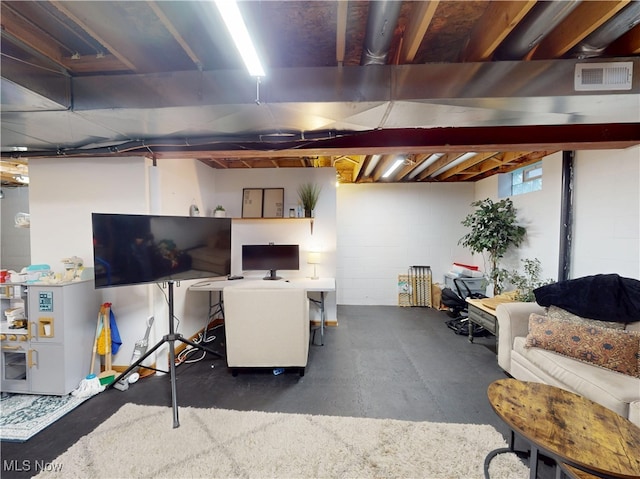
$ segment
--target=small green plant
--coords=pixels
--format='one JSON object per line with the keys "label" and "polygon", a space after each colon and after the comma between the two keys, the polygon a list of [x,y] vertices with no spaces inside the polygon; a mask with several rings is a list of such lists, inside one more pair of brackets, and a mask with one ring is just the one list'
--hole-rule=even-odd
{"label": "small green plant", "polygon": [[522,259],[523,267],[523,272],[515,270],[510,271],[504,270],[500,270],[500,279],[515,288],[513,300],[524,302],[535,302],[535,297],[533,290],[544,285],[556,282],[551,278],[543,280],[540,278],[541,270],[541,262],[536,258],[532,259]]}
{"label": "small green plant", "polygon": [[217,205],[215,209],[215,211],[225,211],[225,208],[221,205]]}
{"label": "small green plant", "polygon": [[299,186],[297,191],[301,203],[305,211],[305,215],[310,216],[312,211],[315,209],[321,190],[321,187],[314,183],[306,183]]}

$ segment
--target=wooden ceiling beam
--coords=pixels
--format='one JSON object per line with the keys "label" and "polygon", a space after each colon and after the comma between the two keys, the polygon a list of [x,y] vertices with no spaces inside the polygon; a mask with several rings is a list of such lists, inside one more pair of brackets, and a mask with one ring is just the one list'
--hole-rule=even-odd
{"label": "wooden ceiling beam", "polygon": [[62,64],[69,70],[75,73],[93,73],[97,71],[104,72],[115,72],[130,71],[130,68],[114,55],[108,53],[106,54],[98,54],[94,56],[83,55],[83,56],[64,57],[62,60]]}
{"label": "wooden ceiling beam", "polygon": [[429,166],[416,177],[417,180],[421,181],[426,179],[441,168],[447,165],[453,161],[464,152],[457,152],[455,153],[448,153],[444,155]]}
{"label": "wooden ceiling beam", "polygon": [[227,161],[223,161],[219,159],[213,158],[212,158],[208,161],[217,165],[222,169],[228,169],[228,163]]}
{"label": "wooden ceiling beam", "polygon": [[396,173],[395,177],[396,181],[400,181],[404,180],[430,156],[429,154],[413,154],[408,156],[409,162],[406,164]]}
{"label": "wooden ceiling beam", "polygon": [[415,11],[411,14],[411,21],[405,30],[400,55],[400,64],[412,63],[415,57],[427,31],[433,19],[436,10],[440,1],[438,0],[433,0],[429,1],[414,2]]}
{"label": "wooden ceiling beam", "polygon": [[202,70],[203,66],[203,62],[193,50],[183,36],[178,31],[171,21],[165,14],[155,0],[148,0],[147,3],[151,9],[183,50],[189,57],[199,70]]}
{"label": "wooden ceiling beam", "polygon": [[605,23],[628,4],[630,0],[621,0],[617,1],[583,1],[564,19],[560,28],[555,28],[542,40],[532,53],[531,58],[536,59],[559,58],[569,51],[581,41]]}
{"label": "wooden ceiling beam", "polygon": [[556,152],[557,151],[537,151],[535,152],[510,152],[503,155],[503,161],[497,161],[493,158],[487,160],[479,164],[480,169],[461,172],[458,176],[460,180],[467,181],[472,180],[477,181],[486,177],[499,173],[508,173],[522,167],[539,161],[543,158]]}
{"label": "wooden ceiling beam", "polygon": [[492,158],[499,154],[499,152],[485,152],[483,153],[479,153],[458,165],[455,166],[444,172],[435,179],[439,181],[444,180],[478,164],[490,158]]}
{"label": "wooden ceiling beam", "polygon": [[53,38],[25,19],[5,2],[0,3],[2,35],[7,35],[19,43],[65,69],[62,53],[57,43]]}
{"label": "wooden ceiling beam", "polygon": [[337,65],[342,66],[344,62],[346,47],[347,20],[348,14],[348,1],[336,1],[337,15],[336,44],[336,59]]}
{"label": "wooden ceiling beam", "polygon": [[366,157],[367,156],[359,155],[358,156],[359,159],[357,165],[354,165],[351,175],[352,177],[352,181],[355,182],[355,179],[360,177],[361,173],[363,170],[364,161]]}
{"label": "wooden ceiling beam", "polygon": [[497,48],[508,35],[526,15],[537,2],[533,1],[507,1],[489,2],[486,10],[474,27],[469,37],[468,42],[461,56],[463,62],[477,62],[490,60]]}
{"label": "wooden ceiling beam", "polygon": [[372,155],[368,154],[364,155],[364,159],[361,161],[360,166],[356,172],[354,169],[353,182],[357,183],[363,180],[365,176],[365,173],[369,165],[372,160]]}
{"label": "wooden ceiling beam", "polygon": [[[63,2],[56,0],[52,0],[50,3],[63,14],[68,17],[89,35],[102,45],[125,65],[130,70],[134,72],[140,71],[140,68],[132,62],[129,58],[119,51],[113,43],[113,39],[108,39],[106,35],[102,35],[100,31],[108,31],[104,25],[118,24],[118,18],[104,18],[99,15],[93,21],[86,17],[74,12],[74,2]],[[83,12],[82,7],[78,12]],[[99,2],[94,3],[99,5]]]}
{"label": "wooden ceiling beam", "polygon": [[397,155],[392,154],[390,155],[384,155],[380,160],[376,166],[371,176],[374,182],[378,182],[382,177],[387,170],[397,159]]}

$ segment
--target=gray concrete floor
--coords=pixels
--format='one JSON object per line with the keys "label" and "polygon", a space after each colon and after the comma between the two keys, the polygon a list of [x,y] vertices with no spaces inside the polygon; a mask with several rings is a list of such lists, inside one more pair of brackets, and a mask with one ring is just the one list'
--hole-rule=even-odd
{"label": "gray concrete floor", "polygon": [[[229,373],[224,360],[208,356],[200,362],[180,365],[177,369],[177,399],[179,407],[211,407],[247,410],[440,422],[490,424],[506,436],[509,431],[491,408],[486,398],[486,389],[492,381],[506,377],[496,361],[494,336],[481,337],[470,343],[465,336],[457,335],[444,324],[449,318],[446,313],[427,308],[380,306],[338,306],[339,326],[326,329],[324,346],[311,346],[308,366],[303,377],[293,370],[274,377],[272,370],[247,370],[234,377]],[[169,375],[157,375],[142,379],[124,392],[110,389],[92,398],[24,444],[2,442],[2,461],[19,460],[51,461],[84,435],[90,432],[125,403],[172,406]],[[211,332],[218,337],[209,347],[224,352],[224,329],[219,327]],[[24,474],[3,471],[2,477],[28,477]]]}

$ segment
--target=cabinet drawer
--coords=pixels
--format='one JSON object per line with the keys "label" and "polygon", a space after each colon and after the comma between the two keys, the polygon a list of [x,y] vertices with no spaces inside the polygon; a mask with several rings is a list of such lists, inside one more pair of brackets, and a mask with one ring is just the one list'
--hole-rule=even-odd
{"label": "cabinet drawer", "polygon": [[471,305],[469,305],[468,309],[469,319],[473,321],[473,322],[482,326],[489,331],[494,334],[496,330],[496,317],[482,310]]}

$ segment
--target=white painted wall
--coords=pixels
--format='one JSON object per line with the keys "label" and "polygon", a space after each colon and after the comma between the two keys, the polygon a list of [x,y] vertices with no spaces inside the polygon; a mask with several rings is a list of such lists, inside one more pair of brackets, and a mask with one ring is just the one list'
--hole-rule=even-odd
{"label": "white painted wall", "polygon": [[12,270],[18,272],[23,268],[31,264],[30,255],[30,228],[15,227],[15,216],[19,213],[29,213],[29,187],[24,187],[14,188],[2,187],[2,191],[4,196],[0,201],[0,269]]}
{"label": "white painted wall", "polygon": [[[337,304],[397,304],[397,275],[405,273],[409,265],[426,264],[432,266],[434,282],[439,282],[453,261],[470,262],[486,269],[483,258],[458,247],[457,242],[467,231],[459,222],[472,210],[470,202],[487,198],[497,200],[498,178],[494,176],[472,184],[379,184],[341,185],[338,191],[338,239],[337,276],[339,284]],[[627,277],[640,278],[640,146],[624,150],[578,151],[574,163],[574,224],[572,269],[570,276],[574,278],[591,274],[614,272]],[[543,265],[542,278],[557,279],[559,260],[562,153],[558,152],[543,159],[543,191],[512,197],[520,221],[527,229],[527,236],[523,245],[505,256],[502,267],[522,269],[521,259],[538,258]]]}
{"label": "white painted wall", "polygon": [[[522,259],[539,259],[542,266],[541,278],[557,279],[558,275],[560,228],[562,153],[558,152],[543,159],[543,175],[542,190],[521,195],[512,196],[511,199],[517,211],[518,223],[527,228],[527,234],[523,243],[520,247],[511,249],[505,256],[500,264],[501,268],[522,270]],[[490,198],[494,201],[498,201],[498,176],[496,175],[475,183],[475,200]],[[477,262],[484,262],[481,258]]]}
{"label": "white painted wall", "polygon": [[[246,219],[234,220],[232,227],[232,274],[263,277],[265,272],[243,271],[241,263],[241,244],[263,244],[271,242],[286,244],[300,244],[300,271],[285,271],[279,275],[288,278],[313,276],[313,266],[306,263],[308,251],[321,251],[321,264],[316,266],[318,275],[324,277],[336,277],[336,189],[335,185],[336,173],[334,168],[299,169],[295,168],[232,170],[217,170],[215,180],[216,204],[221,203],[225,208],[229,217],[242,218],[242,192],[244,188],[284,188],[285,219]],[[308,182],[314,182],[322,187],[313,221],[313,235],[311,232],[310,219],[287,219],[289,207],[296,208],[298,200],[297,189],[299,185]],[[326,320],[337,321],[336,293],[329,293],[326,298]]]}
{"label": "white painted wall", "polygon": [[[149,170],[151,166],[148,160],[137,158],[83,159],[29,159],[31,227],[31,255],[33,264],[49,264],[54,272],[63,272],[62,257],[80,256],[88,267],[93,264],[91,212],[146,214],[150,212]],[[164,334],[168,326],[166,315],[160,318],[161,309],[157,314],[151,308],[151,285],[139,285],[135,286],[104,289],[98,291],[102,302],[111,302],[123,343],[118,354],[114,358],[114,365],[125,365],[129,363],[135,341],[144,335],[146,317],[155,313],[158,320],[156,334],[151,336],[152,341]]]}
{"label": "white painted wall", "polygon": [[622,276],[640,279],[640,145],[626,150],[602,150],[577,152],[575,163],[575,219],[574,244],[572,262],[572,278],[601,273],[617,273]]}
{"label": "white painted wall", "polygon": [[[574,160],[574,198],[573,202],[574,226],[570,278],[602,273],[616,273],[628,277],[640,279],[640,146],[623,150],[609,150],[577,151]],[[505,268],[518,267],[520,258],[539,258],[543,267],[543,278],[558,278],[559,257],[562,153],[557,153],[543,159],[543,191],[512,197],[522,223],[528,230],[526,241],[522,248],[505,257]],[[476,182],[475,199],[491,198],[497,199],[497,176]]]}
{"label": "white painted wall", "polygon": [[433,282],[442,283],[453,261],[468,263],[472,260],[471,254],[457,244],[465,232],[460,223],[469,211],[469,205],[474,199],[474,185],[470,183],[413,184],[344,184],[338,188],[337,230],[338,234],[337,278],[339,283],[338,304],[398,305],[398,275],[406,273],[411,265],[427,265],[432,267]]}
{"label": "white painted wall", "polygon": [[[413,265],[431,265],[434,282],[440,282],[453,261],[483,263],[457,244],[466,231],[460,222],[471,211],[470,202],[497,195],[497,178],[492,177],[473,184],[371,184],[334,186],[334,169],[213,170],[194,160],[159,160],[157,168],[141,158],[73,159],[30,159],[31,263],[49,263],[55,270],[62,271],[61,258],[76,255],[92,262],[90,212],[188,214],[190,204],[196,204],[204,215],[221,202],[232,217],[241,217],[242,187],[284,187],[286,205],[297,203],[296,187],[302,182],[315,181],[323,185],[312,234],[305,220],[242,220],[233,222],[232,271],[241,274],[239,245],[251,242],[299,242],[303,251],[299,276],[311,275],[312,267],[304,262],[304,250],[322,249],[324,263],[318,266],[320,276],[336,276],[338,292],[328,297],[328,320],[338,319],[336,304],[371,304],[394,305],[398,302],[397,277]],[[577,151],[575,163],[575,227],[572,277],[611,271],[633,278],[640,278],[640,146],[624,150]],[[557,278],[560,205],[561,153],[543,159],[543,191],[512,198],[528,231],[528,239],[518,255],[507,259],[516,267],[520,258],[540,258],[544,277]],[[157,327],[151,340],[161,337],[167,330],[166,305],[163,292],[155,284],[100,290],[104,301],[113,302],[124,344],[114,364],[127,365],[135,341],[143,336],[147,315],[155,314]],[[187,292],[189,281],[176,288],[176,315],[180,320],[179,331],[188,336],[203,327],[207,309],[207,294]]]}
{"label": "white painted wall", "polygon": [[[319,275],[335,276],[335,169],[299,170],[258,170],[239,174],[235,171],[217,171],[197,161],[189,159],[159,159],[156,167],[148,160],[137,158],[110,158],[104,159],[30,159],[31,253],[33,263],[47,263],[54,271],[63,272],[62,258],[75,255],[83,258],[87,266],[93,263],[91,212],[175,215],[188,216],[192,203],[199,207],[202,216],[209,213],[219,202],[227,207],[229,216],[241,216],[242,187],[285,187],[285,201],[297,202],[297,184],[315,180],[323,186],[314,221],[314,235],[310,233],[309,220],[255,220],[233,222],[232,269],[241,274],[239,247],[244,242],[283,242],[300,244],[303,251],[300,272],[285,272],[293,276],[310,276],[312,267],[306,263],[305,251],[322,247],[324,264],[319,265]],[[154,284],[100,289],[101,302],[112,302],[123,344],[114,361],[114,365],[128,365],[135,341],[143,337],[149,315],[156,317],[150,340],[153,344],[168,332],[167,290]],[[205,326],[208,316],[208,293],[187,291],[193,281],[183,281],[174,287],[174,314],[177,319],[176,331],[188,337]],[[327,320],[336,320],[335,293],[327,297]],[[162,367],[168,346],[157,351],[158,364]]]}

